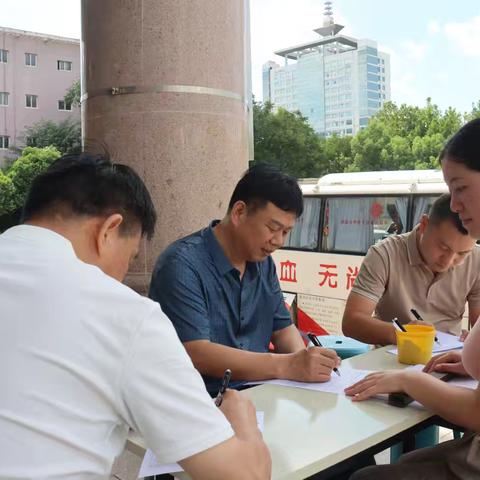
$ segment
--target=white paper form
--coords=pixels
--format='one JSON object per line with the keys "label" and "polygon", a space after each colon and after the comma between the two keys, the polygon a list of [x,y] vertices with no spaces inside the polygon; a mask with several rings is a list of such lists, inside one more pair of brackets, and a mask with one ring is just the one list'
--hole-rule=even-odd
{"label": "white paper form", "polygon": [[249,382],[249,384],[270,384],[283,386],[317,391],[322,392],[340,394],[344,394],[344,389],[359,381],[372,372],[368,370],[360,370],[343,367],[339,367],[340,376],[333,372],[329,381],[318,383],[302,382],[278,379],[269,380],[254,382]]}
{"label": "white paper form", "polygon": [[[138,478],[142,478],[144,477],[165,474],[171,474],[180,472],[184,471],[178,463],[166,464],[160,464],[158,463],[154,454],[149,448],[145,454],[140,469]],[[258,411],[256,412],[258,428],[263,432],[264,422],[264,411]]]}
{"label": "white paper form", "polygon": [[[459,340],[457,336],[442,332],[437,331],[436,334],[438,342],[434,342],[432,353],[434,354],[457,349],[462,349],[464,344]],[[388,349],[387,352],[396,355],[398,354],[398,348]]]}

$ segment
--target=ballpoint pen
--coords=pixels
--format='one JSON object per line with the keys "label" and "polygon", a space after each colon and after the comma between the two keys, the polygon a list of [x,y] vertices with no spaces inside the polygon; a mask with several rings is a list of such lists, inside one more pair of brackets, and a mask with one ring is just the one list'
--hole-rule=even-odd
{"label": "ballpoint pen", "polygon": [[218,407],[222,406],[221,405],[223,400],[223,396],[225,392],[228,387],[231,377],[232,373],[230,369],[226,369],[223,377],[221,386],[215,399],[215,405]]}

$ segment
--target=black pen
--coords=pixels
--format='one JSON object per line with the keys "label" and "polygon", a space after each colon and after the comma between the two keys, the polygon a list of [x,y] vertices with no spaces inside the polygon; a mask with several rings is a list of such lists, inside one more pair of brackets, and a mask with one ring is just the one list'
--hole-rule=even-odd
{"label": "black pen", "polygon": [[223,400],[223,396],[225,392],[228,387],[232,374],[232,373],[230,369],[226,369],[224,373],[221,386],[215,399],[215,405],[218,407],[222,406],[221,405]]}
{"label": "black pen", "polygon": [[[412,308],[410,311],[416,319],[416,320],[424,322],[424,320],[416,310]],[[436,335],[434,339],[436,341],[434,342],[440,343]]]}
{"label": "black pen", "polygon": [[[313,344],[316,347],[322,347],[322,345],[318,339],[317,336],[312,333],[308,333],[307,335],[309,339]],[[333,370],[339,377],[340,375],[340,374],[339,370],[335,367],[334,366]]]}

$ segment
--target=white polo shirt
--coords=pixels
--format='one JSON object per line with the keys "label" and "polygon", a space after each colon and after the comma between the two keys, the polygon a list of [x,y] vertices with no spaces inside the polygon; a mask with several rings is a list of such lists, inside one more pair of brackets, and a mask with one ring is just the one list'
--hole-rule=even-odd
{"label": "white polo shirt", "polygon": [[139,432],[161,462],[176,462],[225,441],[233,435],[231,427],[206,392],[201,376],[194,368],[171,323],[156,303],[141,296],[96,268],[77,259],[70,241],[48,229],[23,225],[10,229],[0,236],[0,479],[105,479],[109,476],[114,458],[122,452],[129,428]]}

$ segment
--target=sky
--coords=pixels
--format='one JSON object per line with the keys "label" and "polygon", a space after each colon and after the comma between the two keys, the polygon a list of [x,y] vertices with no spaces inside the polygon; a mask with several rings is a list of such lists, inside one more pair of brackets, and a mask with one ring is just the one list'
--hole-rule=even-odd
{"label": "sky", "polygon": [[[358,38],[369,38],[378,42],[379,49],[391,55],[391,81],[392,101],[423,106],[428,96],[443,109],[451,106],[463,112],[471,109],[472,103],[480,100],[480,0],[360,0],[333,0],[334,21],[345,26],[343,33]],[[323,17],[323,0],[250,0],[251,21],[252,81],[254,95],[258,101],[262,99],[262,64],[271,59],[283,64],[283,58],[273,55],[275,50],[312,40],[319,36],[312,30],[322,25]],[[80,38],[80,0],[0,0],[0,26]]]}
{"label": "sky", "polygon": [[[391,86],[392,100],[397,103],[424,106],[428,96],[443,110],[451,106],[463,112],[471,109],[471,104],[480,100],[480,0],[350,0],[333,0],[334,21],[345,26],[342,33],[357,38],[367,38],[377,41],[379,49],[390,54],[391,66]],[[262,99],[262,64],[271,59],[283,66],[284,59],[273,54],[275,50],[317,39],[318,35],[313,30],[323,24],[323,0],[251,0],[252,80],[255,98]]]}

